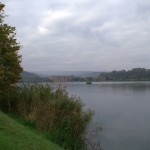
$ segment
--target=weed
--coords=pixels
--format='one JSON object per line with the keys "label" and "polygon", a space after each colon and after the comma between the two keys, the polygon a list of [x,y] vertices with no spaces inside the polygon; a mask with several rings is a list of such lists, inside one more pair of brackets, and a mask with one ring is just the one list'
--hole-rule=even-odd
{"label": "weed", "polygon": [[76,97],[69,97],[67,92],[66,92],[65,88],[57,87],[59,88],[54,89],[47,85],[36,85],[28,86],[25,85],[19,88],[17,87],[12,90],[6,94],[5,98],[8,101],[1,101],[4,102],[6,106],[5,110],[9,112],[13,112],[30,121],[30,122],[34,122],[36,124],[36,128],[42,131],[49,133],[49,139],[54,142],[60,145],[66,149],[73,150],[77,150],[84,149],[86,145],[85,144],[84,138],[87,130],[86,130],[89,123],[93,115],[93,113],[90,109],[88,110],[84,110],[83,107],[84,106],[80,99]]}

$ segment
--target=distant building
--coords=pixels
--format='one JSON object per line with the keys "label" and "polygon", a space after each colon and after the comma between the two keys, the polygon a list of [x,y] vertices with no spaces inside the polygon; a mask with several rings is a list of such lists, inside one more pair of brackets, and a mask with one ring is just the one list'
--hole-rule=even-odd
{"label": "distant building", "polygon": [[71,76],[50,76],[47,78],[51,81],[56,82],[69,82],[73,80],[73,77]]}

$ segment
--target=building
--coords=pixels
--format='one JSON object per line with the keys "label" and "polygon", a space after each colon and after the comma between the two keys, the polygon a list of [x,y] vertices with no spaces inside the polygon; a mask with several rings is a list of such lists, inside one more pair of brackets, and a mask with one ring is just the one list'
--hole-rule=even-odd
{"label": "building", "polygon": [[56,82],[69,82],[73,80],[73,77],[71,76],[50,76],[47,78],[51,81]]}

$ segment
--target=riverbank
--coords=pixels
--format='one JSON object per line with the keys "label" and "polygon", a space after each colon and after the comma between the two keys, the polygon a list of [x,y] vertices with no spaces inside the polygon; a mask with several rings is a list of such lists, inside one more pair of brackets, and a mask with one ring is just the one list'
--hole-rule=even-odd
{"label": "riverbank", "polygon": [[89,109],[83,109],[84,105],[78,97],[69,96],[67,92],[64,88],[59,87],[55,88],[52,88],[48,85],[34,85],[30,86],[24,85],[20,87],[15,87],[10,90],[5,92],[0,100],[0,108],[3,112],[12,113],[33,124],[34,129],[41,131],[46,133],[49,140],[57,144],[66,149],[73,150],[79,150],[84,148],[87,146],[86,141],[86,133],[88,125],[90,122],[94,112]]}
{"label": "riverbank", "polygon": [[3,150],[20,150],[18,149],[24,150],[28,149],[29,150],[42,150],[40,149],[47,150],[64,150],[58,146],[47,139],[41,133],[30,128],[20,123],[9,116],[8,115],[1,112],[0,113],[0,149]]}

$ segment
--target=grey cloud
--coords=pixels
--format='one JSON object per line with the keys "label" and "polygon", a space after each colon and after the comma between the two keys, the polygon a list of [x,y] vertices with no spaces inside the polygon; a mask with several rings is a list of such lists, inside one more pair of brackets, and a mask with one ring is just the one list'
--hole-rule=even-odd
{"label": "grey cloud", "polygon": [[126,0],[93,0],[55,0],[31,1],[25,0],[3,1],[6,5],[6,10],[9,15],[8,22],[17,27],[17,36],[23,46],[21,52],[23,59],[22,65],[27,70],[73,70],[105,70],[129,68],[140,65],[140,67],[148,67],[150,64],[143,59],[150,55],[149,47],[150,31],[150,2],[147,0],[132,0],[134,1]]}

